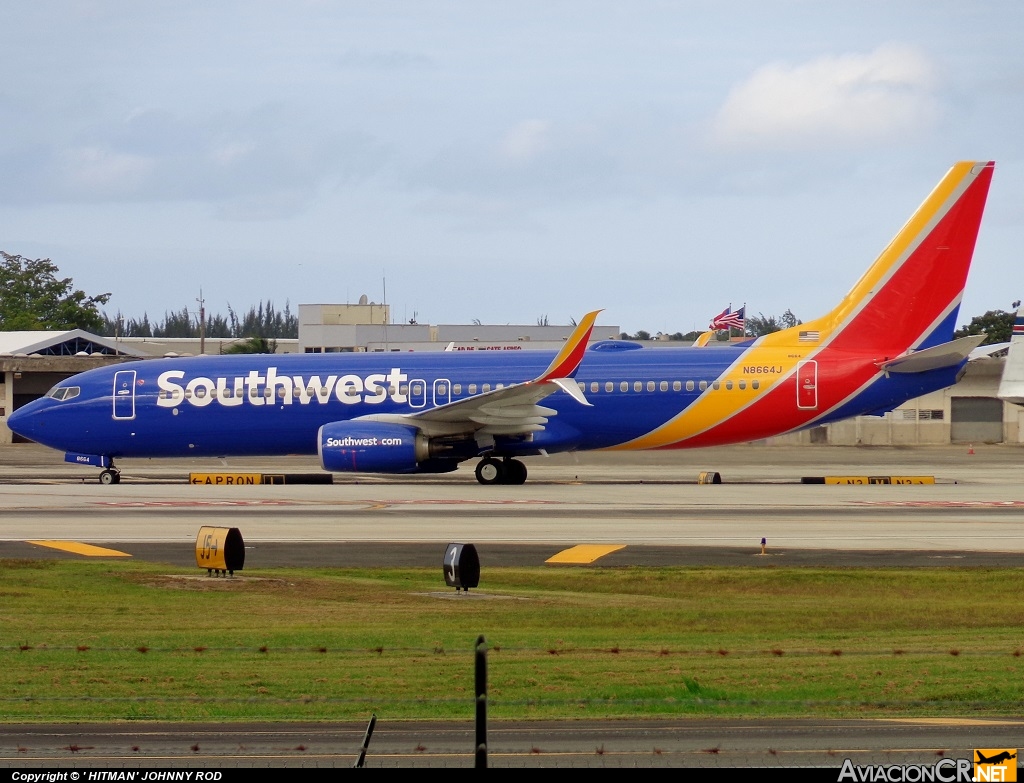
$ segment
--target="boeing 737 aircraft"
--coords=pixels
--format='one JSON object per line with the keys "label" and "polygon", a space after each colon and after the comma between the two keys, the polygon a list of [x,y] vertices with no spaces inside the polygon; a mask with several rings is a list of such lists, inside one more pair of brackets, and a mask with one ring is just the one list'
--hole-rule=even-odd
{"label": "boeing 737 aircraft", "polygon": [[736,345],[651,349],[617,341],[586,345],[598,313],[587,314],[560,352],[522,351],[511,354],[409,353],[255,355],[158,359],[92,370],[73,377],[9,415],[8,426],[20,435],[64,452],[67,461],[101,468],[100,481],[109,484],[120,480],[114,460],[124,457],[241,456],[316,453],[326,471],[388,473],[448,472],[464,460],[479,459],[475,474],[482,484],[521,484],[527,479],[523,456],[578,450],[676,449],[745,442],[863,414],[883,413],[910,399],[953,384],[982,336],[951,341],[994,166],[992,162],[960,162],[951,169],[859,281],[830,313],[810,322]]}

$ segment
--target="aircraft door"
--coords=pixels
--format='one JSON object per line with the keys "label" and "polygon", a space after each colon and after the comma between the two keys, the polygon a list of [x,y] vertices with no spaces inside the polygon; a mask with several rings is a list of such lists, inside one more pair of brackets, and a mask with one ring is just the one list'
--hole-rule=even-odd
{"label": "aircraft door", "polygon": [[433,385],[433,393],[434,405],[437,406],[448,404],[450,401],[451,386],[448,379],[436,379]]}
{"label": "aircraft door", "polygon": [[818,408],[817,389],[817,362],[813,360],[798,362],[797,367],[797,408],[806,410]]}
{"label": "aircraft door", "polygon": [[118,420],[135,419],[135,392],[136,370],[123,370],[115,373],[113,383],[113,419]]}
{"label": "aircraft door", "polygon": [[412,379],[409,383],[409,405],[413,408],[421,408],[425,406],[426,402],[426,383],[421,379]]}

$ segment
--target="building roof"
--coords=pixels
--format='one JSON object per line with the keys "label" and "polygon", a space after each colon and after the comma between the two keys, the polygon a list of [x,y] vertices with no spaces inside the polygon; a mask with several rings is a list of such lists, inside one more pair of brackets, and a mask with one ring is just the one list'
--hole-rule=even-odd
{"label": "building roof", "polygon": [[80,329],[62,331],[14,331],[0,332],[0,355],[33,354],[55,356],[68,356],[100,354],[105,355],[122,355],[143,357],[147,355],[127,346],[122,342],[92,334]]}

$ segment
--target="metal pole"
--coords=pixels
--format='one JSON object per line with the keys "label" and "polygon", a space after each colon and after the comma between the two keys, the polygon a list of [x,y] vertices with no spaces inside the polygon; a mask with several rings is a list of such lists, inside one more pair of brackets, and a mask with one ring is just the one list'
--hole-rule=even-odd
{"label": "metal pole", "polygon": [[480,635],[476,641],[475,652],[475,682],[476,704],[476,735],[475,768],[487,768],[487,648],[484,636]]}
{"label": "metal pole", "polygon": [[356,762],[353,768],[363,768],[368,747],[375,725],[377,717],[373,712],[366,730],[361,748]]}

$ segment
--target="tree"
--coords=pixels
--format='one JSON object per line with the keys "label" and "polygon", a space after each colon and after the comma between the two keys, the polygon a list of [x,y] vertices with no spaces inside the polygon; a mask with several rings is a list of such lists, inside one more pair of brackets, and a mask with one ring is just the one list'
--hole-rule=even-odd
{"label": "tree", "polygon": [[765,316],[762,312],[755,316],[751,316],[746,319],[745,331],[748,336],[758,337],[799,325],[803,322],[795,316],[789,308],[780,316]]}
{"label": "tree", "polygon": [[246,339],[242,342],[234,344],[223,350],[224,354],[272,354],[276,352],[277,340],[263,337],[255,336]]}
{"label": "tree", "polygon": [[745,327],[746,333],[752,336],[757,337],[772,333],[779,331],[783,328],[778,318],[774,316],[765,316],[762,312],[755,316],[749,316],[746,320]]}
{"label": "tree", "polygon": [[954,339],[983,333],[987,336],[982,344],[991,344],[1010,341],[1015,315],[1014,313],[1001,310],[990,310],[983,315],[974,317],[968,325],[963,326],[954,333]]}
{"label": "tree", "polygon": [[58,278],[59,268],[49,259],[30,259],[0,251],[0,330],[8,331],[23,330],[64,330],[77,328],[97,333],[103,329],[104,321],[97,306],[105,303],[110,299],[110,292],[93,296],[74,288],[72,278]]}

